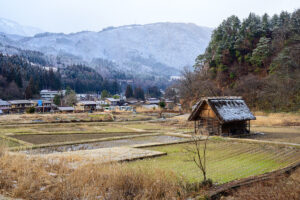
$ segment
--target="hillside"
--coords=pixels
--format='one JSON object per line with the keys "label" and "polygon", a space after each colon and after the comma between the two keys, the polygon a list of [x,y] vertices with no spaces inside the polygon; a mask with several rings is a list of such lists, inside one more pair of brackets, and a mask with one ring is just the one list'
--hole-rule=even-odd
{"label": "hillside", "polygon": [[0,54],[0,99],[11,100],[9,99],[37,98],[41,89],[48,89],[57,90],[63,88],[70,87],[79,93],[94,92],[102,91],[104,89],[113,94],[118,93],[120,89],[118,84],[113,81],[104,80],[100,74],[96,70],[86,66],[80,65],[74,65],[59,69],[33,64],[23,57],[15,55],[13,56],[8,56]]}
{"label": "hillside", "polygon": [[[107,28],[99,32],[93,32],[87,31],[69,34],[57,33],[44,33],[38,34],[32,37],[19,37],[12,35],[2,34],[0,37],[0,50],[4,53],[12,54],[17,53],[21,50],[31,50],[43,53],[46,60],[52,65],[58,65],[85,64],[97,68],[102,68],[99,70],[108,75],[113,71],[141,77],[158,76],[167,77],[171,75],[178,75],[180,70],[185,66],[192,66],[195,58],[199,53],[203,52],[208,44],[212,29],[205,27],[200,27],[194,24],[174,23],[154,23],[156,24],[138,25],[133,25]],[[110,63],[107,67],[99,64],[99,60]]]}
{"label": "hillside", "polygon": [[300,107],[300,62],[299,58],[300,52],[300,8],[292,13],[283,12],[278,15],[270,17],[266,14],[262,16],[258,16],[252,13],[242,21],[237,16],[232,16],[222,22],[220,26],[214,30],[209,45],[204,54],[200,54],[196,60],[194,72],[185,72],[185,79],[181,84],[181,94],[187,104],[194,102],[200,95],[238,95],[243,96],[252,108],[276,111],[297,111]]}

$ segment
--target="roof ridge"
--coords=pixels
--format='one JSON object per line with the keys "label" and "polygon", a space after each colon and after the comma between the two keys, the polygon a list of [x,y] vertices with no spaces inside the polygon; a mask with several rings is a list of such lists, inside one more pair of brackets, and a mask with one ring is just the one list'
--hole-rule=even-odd
{"label": "roof ridge", "polygon": [[203,97],[200,99],[210,99],[208,100],[215,99],[242,99],[242,97],[240,96],[213,96],[211,97]]}

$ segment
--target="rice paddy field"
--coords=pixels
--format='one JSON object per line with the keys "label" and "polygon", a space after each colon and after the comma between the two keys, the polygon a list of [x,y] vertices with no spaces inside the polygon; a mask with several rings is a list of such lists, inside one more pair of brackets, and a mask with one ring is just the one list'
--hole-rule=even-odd
{"label": "rice paddy field", "polygon": [[9,140],[0,138],[0,146],[3,146],[1,145],[8,147],[15,147],[19,146],[19,143]]}
{"label": "rice paddy field", "polygon": [[[186,115],[172,117],[165,120],[158,119],[153,113],[149,114],[135,114],[121,113],[117,114],[95,113],[92,114],[82,113],[77,114],[31,115],[14,115],[8,116],[9,120],[5,119],[1,115],[0,124],[0,143],[4,143],[6,147],[13,148],[22,147],[22,151],[27,148],[34,149],[26,152],[30,154],[41,154],[62,153],[70,151],[88,150],[126,146],[137,148],[133,145],[142,145],[139,148],[167,153],[167,155],[153,158],[147,158],[126,163],[130,167],[136,168],[157,169],[164,170],[175,174],[190,183],[201,182],[202,176],[192,159],[192,154],[186,150],[193,145],[189,143],[174,144],[155,146],[149,144],[179,142],[185,140],[180,136],[185,135],[189,136],[193,131],[193,124],[186,121]],[[213,182],[219,184],[280,169],[300,161],[300,148],[293,146],[278,145],[231,141],[220,139],[212,139],[208,141],[207,157],[207,170],[208,178],[212,178]],[[300,131],[298,127],[283,126],[269,126],[259,122],[250,129],[255,132],[262,132],[263,134],[253,136],[252,139],[282,142],[300,143]],[[265,116],[261,118],[265,121]]]}
{"label": "rice paddy field", "polygon": [[[158,118],[154,115],[136,114],[131,114],[121,113],[112,115],[110,114],[95,113],[91,114],[83,113],[78,113],[76,114],[52,114],[32,115],[11,115],[5,116],[11,120],[4,119],[4,116],[0,116],[0,137],[3,136],[3,140],[9,147],[16,146],[32,146],[44,144],[71,143],[81,143],[82,141],[93,140],[101,140],[105,138],[139,136],[152,134],[157,135],[172,132],[178,133],[192,131],[189,127],[174,125],[170,125],[168,121],[154,121]],[[103,121],[87,121],[88,119],[95,119],[99,120],[99,118],[108,119]],[[52,121],[55,119],[63,120],[65,121]],[[114,122],[110,120],[114,118]]]}
{"label": "rice paddy field", "polygon": [[[214,182],[219,184],[247,177],[261,174],[283,168],[295,163],[300,162],[300,149],[298,148],[269,145],[245,143],[212,140],[208,141],[207,154],[207,176],[213,180]],[[166,152],[167,156],[141,160],[129,163],[134,167],[158,168],[174,172],[189,182],[193,183],[196,182],[200,182],[203,178],[201,172],[196,166],[193,160],[193,154],[186,150],[194,145],[189,143],[190,144],[185,144],[169,145],[153,147],[147,149],[164,152]],[[203,143],[201,148],[203,151]]]}

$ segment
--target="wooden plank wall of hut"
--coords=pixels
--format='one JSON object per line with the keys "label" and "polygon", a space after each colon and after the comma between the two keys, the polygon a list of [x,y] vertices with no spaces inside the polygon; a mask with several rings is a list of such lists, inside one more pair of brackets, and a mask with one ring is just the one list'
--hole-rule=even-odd
{"label": "wooden plank wall of hut", "polygon": [[206,102],[203,106],[199,115],[200,118],[196,125],[197,127],[196,134],[213,135],[220,135],[221,133],[221,129],[219,121],[213,110],[211,108]]}

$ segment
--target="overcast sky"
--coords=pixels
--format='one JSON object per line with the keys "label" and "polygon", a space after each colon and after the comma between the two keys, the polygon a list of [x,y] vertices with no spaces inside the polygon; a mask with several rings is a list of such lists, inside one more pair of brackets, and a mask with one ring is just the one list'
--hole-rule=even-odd
{"label": "overcast sky", "polygon": [[242,19],[246,17],[251,12],[261,15],[267,12],[270,16],[283,10],[291,12],[300,7],[300,0],[250,0],[246,1],[240,0],[0,0],[0,17],[13,20],[23,25],[27,25],[37,27],[50,32],[63,32],[67,33],[85,30],[99,31],[103,28],[110,26],[116,26],[132,24],[144,24],[158,22],[190,22],[201,26],[216,27],[226,18],[232,15],[236,15]]}

